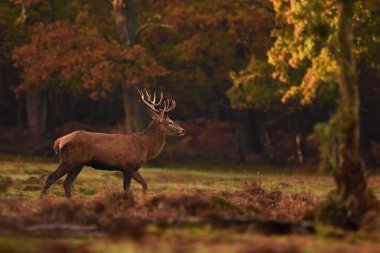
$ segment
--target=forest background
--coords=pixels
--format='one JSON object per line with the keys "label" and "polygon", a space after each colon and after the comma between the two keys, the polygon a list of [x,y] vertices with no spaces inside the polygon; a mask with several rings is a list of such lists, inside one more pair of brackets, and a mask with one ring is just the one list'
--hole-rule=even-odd
{"label": "forest background", "polygon": [[[263,161],[278,165],[293,164],[315,164],[319,159],[318,146],[314,137],[316,124],[327,121],[336,110],[338,93],[337,7],[334,1],[268,1],[264,0],[218,1],[204,0],[200,1],[154,0],[128,1],[127,11],[122,13],[123,1],[55,0],[13,0],[0,2],[0,152],[33,155],[53,155],[51,147],[52,140],[71,131],[79,129],[110,132],[140,131],[150,123],[144,108],[138,100],[134,86],[165,92],[167,96],[177,99],[177,107],[171,116],[185,126],[188,134],[183,138],[170,140],[163,157],[178,160],[201,159],[249,162]],[[354,17],[354,38],[360,93],[361,150],[367,164],[376,167],[380,164],[379,99],[380,8],[376,0],[368,1],[357,1]]]}

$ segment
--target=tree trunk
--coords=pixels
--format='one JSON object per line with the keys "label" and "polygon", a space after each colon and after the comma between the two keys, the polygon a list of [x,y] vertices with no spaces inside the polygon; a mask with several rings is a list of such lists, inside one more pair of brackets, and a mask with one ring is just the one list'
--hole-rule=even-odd
{"label": "tree trunk", "polygon": [[359,224],[366,210],[367,205],[366,192],[366,180],[364,172],[364,164],[359,154],[360,136],[359,95],[354,52],[352,24],[355,4],[355,0],[340,0],[338,8],[339,15],[338,32],[340,51],[340,78],[339,82],[340,98],[340,102],[338,112],[341,116],[341,121],[344,131],[339,134],[338,165],[335,174],[335,179],[337,186],[337,193],[338,199],[347,209],[347,214],[351,220]]}
{"label": "tree trunk", "polygon": [[30,128],[34,134],[41,134],[45,131],[47,116],[47,100],[45,95],[42,90],[36,89],[28,89],[26,92],[26,102],[27,116],[29,130]]}
{"label": "tree trunk", "polygon": [[125,125],[127,129],[127,131],[132,132],[140,131],[146,128],[147,126],[147,115],[144,109],[144,108],[139,101],[135,90],[130,88],[126,88],[124,85],[122,88],[125,114],[126,115],[125,120]]}
{"label": "tree trunk", "polygon": [[[138,4],[139,0],[112,0],[113,10],[113,14],[117,30],[119,42],[122,45],[127,48],[131,46],[135,43],[135,39],[136,33],[139,27]],[[139,101],[136,93],[133,87],[127,87],[126,82],[122,82],[122,88],[123,98],[125,117],[125,125],[128,132],[134,132],[143,130],[146,127],[148,119],[143,107]]]}
{"label": "tree trunk", "polygon": [[256,121],[252,111],[248,110],[234,110],[232,113],[233,117],[232,119],[232,123],[238,143],[239,153],[240,158],[241,162],[246,162],[248,156],[254,153],[259,153],[261,150],[261,144],[259,136],[259,132]]}

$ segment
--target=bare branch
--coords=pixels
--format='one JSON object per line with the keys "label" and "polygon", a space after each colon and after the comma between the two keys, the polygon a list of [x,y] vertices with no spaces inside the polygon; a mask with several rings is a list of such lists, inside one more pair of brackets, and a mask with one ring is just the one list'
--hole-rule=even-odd
{"label": "bare branch", "polygon": [[16,19],[15,25],[24,25],[27,18],[26,11],[26,7],[25,0],[23,0],[21,6],[21,12],[20,16]]}
{"label": "bare branch", "polygon": [[148,18],[146,22],[142,25],[140,26],[136,32],[134,39],[134,43],[138,43],[140,39],[140,37],[143,31],[144,31],[150,27],[158,27],[171,29],[175,27],[174,26],[166,24],[159,23],[156,21],[161,21],[162,19],[161,15],[157,14],[152,17]]}

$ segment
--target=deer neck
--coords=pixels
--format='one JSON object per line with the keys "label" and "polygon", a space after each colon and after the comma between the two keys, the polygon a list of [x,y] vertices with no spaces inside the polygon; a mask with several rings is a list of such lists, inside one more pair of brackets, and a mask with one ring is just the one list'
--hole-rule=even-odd
{"label": "deer neck", "polygon": [[163,132],[159,129],[159,124],[155,122],[152,122],[149,126],[144,132],[144,135],[146,139],[148,153],[147,155],[148,160],[152,159],[159,155],[161,152],[164,146],[165,142],[165,136]]}

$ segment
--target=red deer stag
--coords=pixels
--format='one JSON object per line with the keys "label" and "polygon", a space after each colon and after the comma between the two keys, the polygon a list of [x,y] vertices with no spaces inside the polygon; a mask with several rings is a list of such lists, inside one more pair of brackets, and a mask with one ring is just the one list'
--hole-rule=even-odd
{"label": "red deer stag", "polygon": [[156,102],[156,92],[153,96],[145,89],[141,91],[137,89],[140,95],[141,101],[145,103],[148,107],[148,111],[152,120],[148,128],[141,132],[136,133],[116,134],[110,134],[80,131],[73,132],[57,139],[54,144],[55,153],[60,155],[60,162],[57,169],[47,178],[41,193],[41,197],[46,194],[50,186],[60,178],[67,174],[63,186],[67,197],[71,198],[71,187],[74,181],[84,166],[89,166],[101,170],[122,171],[124,178],[124,191],[129,191],[131,179],[132,178],[142,185],[144,194],[147,190],[147,184],[143,177],[137,171],[143,164],[159,155],[162,150],[165,143],[165,137],[169,135],[175,135],[180,136],[184,135],[185,130],[170,119],[166,114],[174,109],[176,105],[175,100],[163,99],[163,93],[161,92],[160,99]]}

